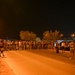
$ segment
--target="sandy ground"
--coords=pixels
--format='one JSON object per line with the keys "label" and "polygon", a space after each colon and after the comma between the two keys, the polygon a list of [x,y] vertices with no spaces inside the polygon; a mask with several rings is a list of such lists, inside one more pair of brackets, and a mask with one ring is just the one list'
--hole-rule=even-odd
{"label": "sandy ground", "polygon": [[3,59],[4,58],[0,57],[0,75],[15,75],[8,65],[7,64]]}

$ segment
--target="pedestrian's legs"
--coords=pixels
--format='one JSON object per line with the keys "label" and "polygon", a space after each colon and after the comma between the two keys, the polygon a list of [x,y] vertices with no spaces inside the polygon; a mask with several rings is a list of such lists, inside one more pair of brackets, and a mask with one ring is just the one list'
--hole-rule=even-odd
{"label": "pedestrian's legs", "polygon": [[0,49],[0,58],[1,56],[1,47]]}
{"label": "pedestrian's legs", "polygon": [[2,50],[1,52],[1,56],[4,56],[4,52]]}
{"label": "pedestrian's legs", "polygon": [[65,51],[65,47],[63,45],[62,49],[62,53],[66,52]]}
{"label": "pedestrian's legs", "polygon": [[72,60],[74,57],[74,52],[72,52]]}
{"label": "pedestrian's legs", "polygon": [[72,48],[70,51],[70,59],[73,59],[74,57],[74,52]]}
{"label": "pedestrian's legs", "polygon": [[56,53],[59,53],[59,49],[60,48],[56,47]]}
{"label": "pedestrian's legs", "polygon": [[0,52],[0,58],[1,56],[1,50]]}

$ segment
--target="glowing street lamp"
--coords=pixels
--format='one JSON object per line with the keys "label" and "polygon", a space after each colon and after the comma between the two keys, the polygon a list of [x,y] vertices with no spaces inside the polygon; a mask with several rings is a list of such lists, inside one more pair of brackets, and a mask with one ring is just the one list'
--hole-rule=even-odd
{"label": "glowing street lamp", "polygon": [[63,37],[63,34],[59,35],[62,37]]}
{"label": "glowing street lamp", "polygon": [[72,39],[74,40],[75,38],[75,34],[71,34]]}
{"label": "glowing street lamp", "polygon": [[74,36],[75,38],[75,34],[71,34],[72,39]]}

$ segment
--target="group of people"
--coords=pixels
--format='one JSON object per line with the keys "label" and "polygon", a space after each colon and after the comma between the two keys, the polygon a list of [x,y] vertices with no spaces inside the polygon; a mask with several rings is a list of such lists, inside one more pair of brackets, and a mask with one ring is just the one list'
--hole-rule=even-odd
{"label": "group of people", "polygon": [[[70,41],[69,43],[62,42],[61,44],[57,43],[56,44],[56,53],[59,53],[59,50],[62,49],[62,52],[64,52],[67,47],[69,48],[70,52],[70,59],[73,59],[74,58],[75,48],[75,42],[74,41]],[[0,57],[4,57],[4,50],[5,50],[7,46],[6,43],[5,44],[3,40],[0,40]],[[29,44],[28,43],[28,45],[29,45]],[[60,47],[61,47],[62,48],[60,48]],[[14,49],[15,49],[15,48],[14,47]]]}
{"label": "group of people", "polygon": [[61,44],[57,43],[56,46],[56,53],[59,53],[59,50],[62,50],[62,53],[66,51],[64,50],[68,49],[70,52],[70,59],[73,59],[74,58],[75,48],[75,42],[73,41],[69,41],[71,42],[62,42]]}

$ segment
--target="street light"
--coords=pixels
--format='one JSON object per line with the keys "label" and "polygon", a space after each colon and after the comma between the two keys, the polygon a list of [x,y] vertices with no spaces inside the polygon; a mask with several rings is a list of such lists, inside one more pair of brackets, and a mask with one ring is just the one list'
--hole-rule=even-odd
{"label": "street light", "polygon": [[71,34],[71,37],[75,37],[75,34]]}
{"label": "street light", "polygon": [[71,34],[71,37],[74,41],[75,37],[75,34]]}
{"label": "street light", "polygon": [[59,35],[62,37],[63,37],[63,34]]}

